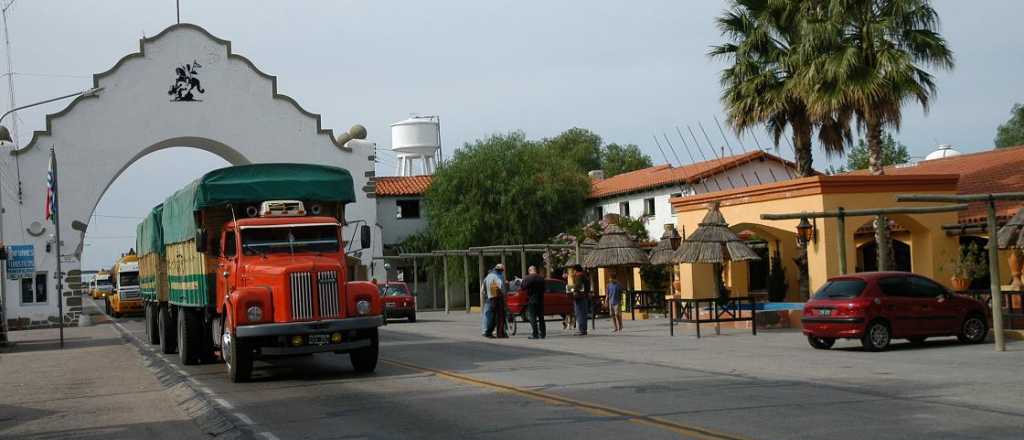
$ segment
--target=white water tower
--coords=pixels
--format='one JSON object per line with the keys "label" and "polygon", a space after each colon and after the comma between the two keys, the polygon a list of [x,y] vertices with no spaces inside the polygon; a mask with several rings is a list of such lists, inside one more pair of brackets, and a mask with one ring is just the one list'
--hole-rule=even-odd
{"label": "white water tower", "polygon": [[[414,116],[408,119],[391,124],[392,140],[392,149],[397,155],[397,165],[396,176],[431,175],[436,168],[436,157],[440,151],[440,139],[439,116]],[[422,164],[421,173],[415,173],[414,164],[418,159]]]}

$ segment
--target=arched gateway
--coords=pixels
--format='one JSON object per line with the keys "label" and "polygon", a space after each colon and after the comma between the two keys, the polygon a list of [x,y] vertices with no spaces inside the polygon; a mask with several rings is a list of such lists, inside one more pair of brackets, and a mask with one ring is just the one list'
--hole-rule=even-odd
{"label": "arched gateway", "polygon": [[[82,301],[70,291],[76,287],[85,230],[98,202],[111,183],[135,161],[152,152],[175,146],[193,146],[216,154],[232,164],[291,162],[326,164],[348,169],[353,177],[358,199],[345,210],[348,222],[362,220],[375,225],[376,210],[372,199],[373,153],[371,144],[354,142],[341,143],[330,129],[321,128],[320,116],[302,109],[292,98],[278,93],[275,77],[261,72],[249,59],[231,52],[231,42],[214,37],[200,26],[179,23],[150,38],[141,39],[139,52],[122,57],[109,71],[94,75],[93,86],[103,88],[97,95],[77,98],[60,112],[46,116],[46,130],[35,132],[29,145],[1,156],[10,172],[3,176],[5,186],[20,191],[20,202],[7,194],[3,201],[3,238],[7,245],[33,245],[36,274],[30,281],[4,279],[8,309],[5,314],[12,329],[56,323],[58,297],[64,301],[65,321],[76,320]],[[51,146],[58,152],[63,268],[68,275],[64,295],[55,294],[56,253],[47,242],[52,240],[53,226],[44,217],[48,157]],[[38,302],[32,294],[23,295],[23,289],[46,289],[46,298]],[[189,174],[189,163],[166,164]],[[368,251],[361,256],[365,266],[372,261]]]}

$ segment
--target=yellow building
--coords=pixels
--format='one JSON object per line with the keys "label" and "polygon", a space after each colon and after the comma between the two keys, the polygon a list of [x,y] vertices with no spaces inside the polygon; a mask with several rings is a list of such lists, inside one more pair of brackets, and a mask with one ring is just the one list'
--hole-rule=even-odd
{"label": "yellow building", "polygon": [[[779,251],[788,282],[787,301],[802,301],[798,286],[799,270],[793,259],[799,252],[796,236],[798,220],[769,221],[760,219],[762,214],[779,213],[834,211],[841,207],[847,210],[895,207],[938,206],[934,203],[898,203],[895,196],[906,194],[978,194],[1024,190],[1024,146],[923,161],[912,165],[888,168],[884,176],[874,176],[861,172],[832,176],[817,176],[672,199],[673,211],[677,218],[677,228],[683,233],[695,230],[711,201],[719,201],[722,213],[734,232],[765,248],[767,256]],[[952,259],[958,254],[960,245],[972,242],[987,245],[988,233],[977,225],[984,220],[984,206],[972,204],[967,211],[957,212],[889,216],[897,269],[914,271],[950,286]],[[839,275],[839,234],[837,220],[829,218],[812,220],[813,238],[807,248],[809,289],[812,293],[830,277]],[[872,217],[847,217],[844,231],[848,272],[876,270]],[[725,282],[736,297],[761,288],[761,275],[766,274],[768,258],[760,262],[728,264]],[[679,269],[681,280],[681,296],[702,298],[714,296],[711,265],[680,264]],[[998,204],[998,213],[1001,223],[1013,215],[1020,206],[1013,203]],[[1009,284],[1010,274],[1004,253],[1001,263],[1002,284]]]}

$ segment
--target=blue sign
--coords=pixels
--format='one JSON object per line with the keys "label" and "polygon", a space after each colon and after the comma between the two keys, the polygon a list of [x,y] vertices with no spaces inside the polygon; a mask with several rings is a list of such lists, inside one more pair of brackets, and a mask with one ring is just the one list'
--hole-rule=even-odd
{"label": "blue sign", "polygon": [[8,278],[14,280],[33,277],[35,272],[34,255],[34,245],[12,245],[8,247],[8,258],[6,263],[6,267]]}

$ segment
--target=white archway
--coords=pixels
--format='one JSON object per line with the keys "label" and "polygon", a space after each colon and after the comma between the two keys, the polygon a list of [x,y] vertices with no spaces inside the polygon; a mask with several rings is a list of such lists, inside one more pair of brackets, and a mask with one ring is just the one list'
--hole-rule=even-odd
{"label": "white archway", "polygon": [[[19,188],[20,200],[3,199],[3,238],[7,245],[34,245],[36,269],[53,274],[57,256],[45,251],[50,232],[38,234],[30,227],[34,221],[52,230],[44,215],[49,150],[52,146],[58,155],[64,267],[74,288],[74,275],[80,268],[81,241],[97,203],[113,181],[134,162],[152,152],[175,146],[190,146],[209,151],[234,164],[278,162],[296,162],[326,164],[349,169],[357,189],[357,201],[346,210],[347,221],[364,220],[374,225],[376,212],[372,197],[373,147],[339,143],[332,130],[321,127],[320,116],[302,109],[292,98],[277,92],[276,78],[260,71],[245,57],[231,53],[231,42],[214,37],[204,29],[191,24],[177,24],[150,38],[141,40],[139,52],[127,55],[107,71],[93,76],[93,86],[103,88],[96,96],[75,98],[63,111],[46,116],[46,129],[35,132],[29,145],[1,156],[10,170],[19,171],[2,177],[13,188]],[[47,305],[21,305],[17,281],[4,280],[8,302],[7,317],[42,324],[56,315],[56,294],[51,293]],[[72,320],[80,309],[78,297],[65,297],[65,320]],[[187,173],[189,164],[168,164]],[[365,251],[362,260],[368,266],[372,257]],[[49,277],[49,292],[54,292],[54,277]]]}

